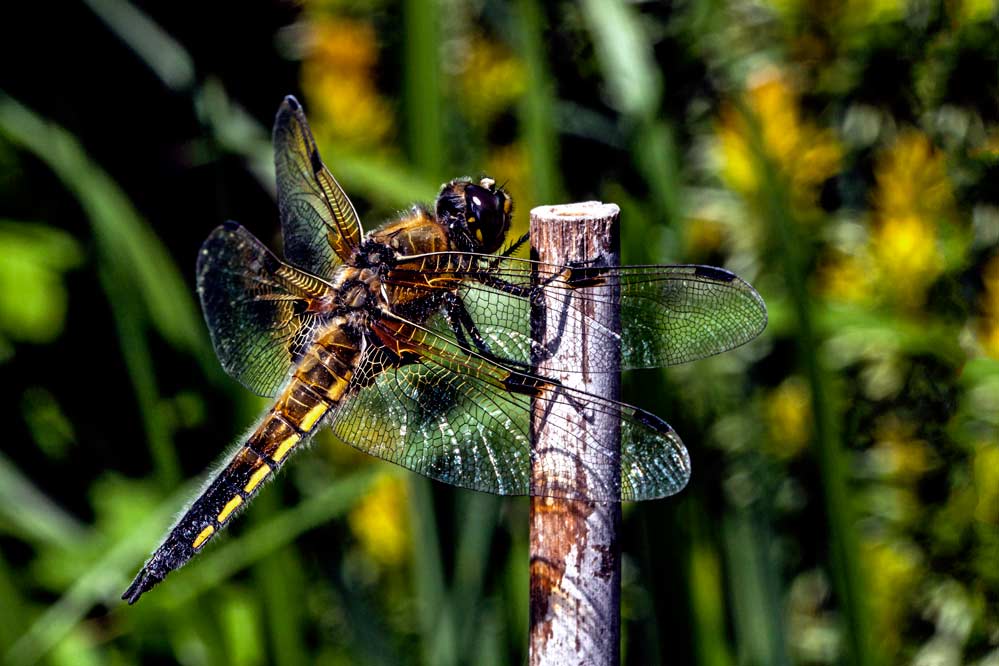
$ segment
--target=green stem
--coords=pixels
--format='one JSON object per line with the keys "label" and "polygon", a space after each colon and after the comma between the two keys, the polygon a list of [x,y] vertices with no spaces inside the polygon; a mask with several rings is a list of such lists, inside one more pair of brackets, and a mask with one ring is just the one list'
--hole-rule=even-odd
{"label": "green stem", "polygon": [[441,93],[439,47],[441,18],[439,4],[434,0],[405,0],[403,7],[404,34],[405,38],[403,84],[406,110],[408,147],[411,161],[423,175],[433,178],[441,178],[444,170],[443,101]]}
{"label": "green stem", "polygon": [[451,606],[447,597],[439,539],[433,503],[431,481],[416,475],[410,475],[409,484],[411,521],[413,526],[413,581],[416,600],[417,624],[421,627],[423,658],[423,663],[450,666],[457,662],[454,620]]}
{"label": "green stem", "polygon": [[527,76],[527,88],[520,107],[520,115],[524,128],[524,139],[529,147],[530,171],[532,178],[532,189],[536,203],[555,203],[561,199],[564,190],[558,167],[558,137],[554,123],[557,103],[553,84],[547,65],[547,55],[545,51],[543,10],[535,0],[519,0],[516,5],[517,21],[517,45],[521,58],[525,64]]}
{"label": "green stem", "polygon": [[757,118],[744,106],[741,111],[750,129],[751,146],[761,170],[764,213],[770,225],[797,326],[795,338],[798,348],[798,356],[810,386],[815,435],[814,441],[822,482],[823,497],[830,531],[830,560],[835,588],[846,621],[847,640],[852,661],[859,666],[868,666],[878,663],[872,650],[869,613],[863,592],[866,588],[859,560],[859,544],[854,528],[855,520],[847,484],[847,475],[837,419],[832,406],[837,403],[819,355],[821,343],[815,332],[814,315],[807,287],[807,273],[801,251],[803,241],[797,232],[784,179],[766,152]]}

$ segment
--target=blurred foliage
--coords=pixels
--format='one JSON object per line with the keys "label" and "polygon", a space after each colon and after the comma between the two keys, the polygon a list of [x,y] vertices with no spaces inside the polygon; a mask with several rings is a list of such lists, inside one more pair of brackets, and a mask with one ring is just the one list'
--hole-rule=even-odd
{"label": "blurred foliage", "polygon": [[622,253],[629,263],[697,262],[725,265],[755,283],[768,303],[772,323],[762,339],[735,352],[684,367],[626,376],[627,397],[669,419],[690,447],[695,472],[689,488],[673,499],[624,507],[624,663],[999,665],[999,12],[995,0],[828,2],[809,0],[537,3],[306,0],[300,3],[135,6],[124,0],[90,0],[66,6],[58,23],[32,3],[6,9],[5,70],[0,97],[0,382],[6,430],[0,455],[0,654],[7,664],[523,663],[527,622],[527,503],[444,488],[360,455],[324,435],[266,490],[223,539],[131,609],[117,597],[197,484],[196,480],[264,407],[220,374],[196,311],[192,266],[200,240],[222,219],[239,219],[267,239],[277,239],[268,126],[284,93],[302,97],[327,161],[353,197],[369,226],[433,192],[444,178],[487,173],[505,183],[516,199],[515,235],[524,231],[531,206],[586,198],[618,202],[623,211]]}

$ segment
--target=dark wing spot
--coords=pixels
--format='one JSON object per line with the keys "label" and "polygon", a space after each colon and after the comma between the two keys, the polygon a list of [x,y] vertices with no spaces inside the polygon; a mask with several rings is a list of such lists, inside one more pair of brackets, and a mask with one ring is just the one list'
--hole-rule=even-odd
{"label": "dark wing spot", "polygon": [[605,283],[606,277],[607,267],[590,265],[586,266],[578,265],[572,265],[566,281],[570,286],[577,288],[582,288],[598,286]]}
{"label": "dark wing spot", "polygon": [[721,282],[731,282],[736,279],[736,275],[724,269],[710,266],[697,266],[695,270],[694,275],[698,277],[703,277]]}
{"label": "dark wing spot", "polygon": [[313,173],[316,174],[320,172],[323,168],[323,164],[317,149],[313,149],[310,155],[311,167],[313,169]]}
{"label": "dark wing spot", "polygon": [[288,105],[293,111],[297,111],[301,108],[296,98],[292,95],[285,96],[285,101]]}
{"label": "dark wing spot", "polygon": [[230,232],[235,231],[239,229],[241,225],[237,222],[232,220],[226,220],[222,225],[225,230]]}
{"label": "dark wing spot", "polygon": [[660,432],[669,433],[673,429],[664,420],[653,414],[636,408],[633,415],[636,421],[649,428]]}
{"label": "dark wing spot", "polygon": [[501,381],[505,389],[512,393],[528,395],[534,397],[541,396],[544,392],[552,389],[556,384],[550,380],[523,374],[511,374]]}

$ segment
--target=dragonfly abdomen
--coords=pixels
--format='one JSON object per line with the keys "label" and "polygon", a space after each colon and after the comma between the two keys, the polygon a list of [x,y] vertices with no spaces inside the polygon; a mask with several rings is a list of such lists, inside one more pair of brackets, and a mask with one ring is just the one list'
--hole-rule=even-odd
{"label": "dragonfly abdomen", "polygon": [[265,481],[284,464],[291,452],[307,439],[324,417],[343,397],[360,353],[357,346],[349,343],[341,325],[317,339],[306,353],[274,405],[223,468],[213,478],[171,531],[122,597],[132,604],[145,592],[162,580],[169,572],[180,567],[201,550],[214,535],[221,531],[236,513],[249,502]]}

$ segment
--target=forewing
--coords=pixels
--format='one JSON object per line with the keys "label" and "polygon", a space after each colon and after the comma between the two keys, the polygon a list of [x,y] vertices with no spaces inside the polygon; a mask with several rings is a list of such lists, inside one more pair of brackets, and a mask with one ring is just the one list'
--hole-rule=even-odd
{"label": "forewing", "polygon": [[362,230],[356,210],[342,188],[323,163],[301,106],[293,96],[287,96],[281,106],[275,120],[273,135],[277,184],[277,197],[281,220],[284,243],[284,255],[288,262],[310,273],[326,278],[331,277],[336,266],[350,257],[352,252],[360,243]]}
{"label": "forewing", "polygon": [[[389,353],[371,347],[353,379],[351,393],[330,421],[334,435],[356,448],[438,480],[461,487],[504,495],[539,495],[601,501],[642,500],[675,494],[686,484],[690,473],[689,458],[681,440],[667,423],[642,410],[577,391],[505,367],[464,348],[437,330],[395,320],[376,323],[382,336],[393,335],[403,350],[420,361],[403,365],[392,364]],[[565,465],[548,478],[545,487],[530,487],[530,415],[532,395],[544,403],[567,402],[585,414],[603,413],[621,422],[621,486],[578,489],[576,466],[604,469],[613,464],[611,453],[616,445],[604,431],[577,428],[554,410],[549,413],[547,426],[582,440],[582,456],[567,456]]]}
{"label": "forewing", "polygon": [[[725,269],[696,265],[601,267],[555,266],[509,257],[490,269],[483,260],[471,267],[432,272],[440,278],[463,279],[458,292],[482,336],[496,356],[530,365],[532,348],[541,357],[546,351],[535,347],[530,334],[530,288],[545,288],[550,306],[557,309],[556,316],[583,320],[590,336],[621,339],[621,369],[665,367],[700,359],[735,348],[755,338],[767,325],[767,313],[763,300],[750,284]],[[596,289],[613,277],[620,286],[620,332],[609,329],[572,305],[572,301],[603,301],[607,290]],[[426,282],[417,271],[394,271],[387,281],[427,290]],[[587,369],[598,372],[616,370],[616,366],[601,367],[599,358]],[[456,257],[448,263],[435,258],[433,264],[469,265]]]}
{"label": "forewing", "polygon": [[240,225],[230,222],[216,228],[203,243],[197,262],[197,288],[214,348],[225,371],[253,392],[263,396],[273,396],[284,381],[292,363],[298,360],[321,323],[320,315],[308,313],[309,303],[322,294],[325,284],[281,262],[256,238]]}

